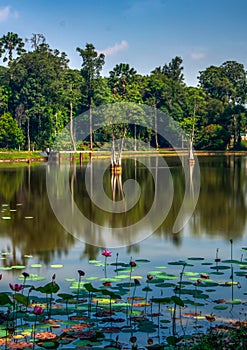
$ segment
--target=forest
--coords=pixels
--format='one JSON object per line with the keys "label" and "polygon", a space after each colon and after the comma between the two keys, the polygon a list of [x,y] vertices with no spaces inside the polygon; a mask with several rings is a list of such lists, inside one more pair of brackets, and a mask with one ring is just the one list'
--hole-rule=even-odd
{"label": "forest", "polygon": [[[187,86],[183,74],[183,61],[181,57],[177,56],[162,66],[156,67],[147,75],[138,74],[135,68],[126,63],[119,63],[110,71],[107,77],[102,76],[102,70],[105,63],[105,56],[97,51],[92,43],[86,43],[84,48],[79,47],[75,48],[81,59],[81,69],[73,69],[69,68],[69,59],[66,53],[51,48],[42,34],[33,34],[30,39],[22,39],[17,33],[9,32],[0,38],[0,57],[2,64],[0,68],[0,149],[41,150],[51,147],[58,133],[75,117],[98,106],[120,102],[129,102],[148,105],[154,107],[173,118],[183,129],[190,138],[193,133],[193,143],[195,148],[199,150],[219,150],[232,149],[237,150],[245,148],[246,122],[247,111],[246,107],[247,91],[246,73],[244,65],[235,61],[225,61],[219,66],[211,66],[202,71],[198,72],[198,87]],[[77,148],[96,148],[110,137],[107,130],[102,130],[97,136],[97,140],[90,134],[83,144],[76,145]],[[148,141],[156,148],[167,147],[166,141],[147,130],[143,130],[138,136],[144,141]],[[128,133],[133,134],[133,127],[128,126]],[[92,123],[89,118],[86,123]]]}

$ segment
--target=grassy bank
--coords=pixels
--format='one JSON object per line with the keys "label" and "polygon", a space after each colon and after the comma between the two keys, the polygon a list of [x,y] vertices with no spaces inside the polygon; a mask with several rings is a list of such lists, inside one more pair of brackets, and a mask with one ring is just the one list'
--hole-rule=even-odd
{"label": "grassy bank", "polygon": [[[0,163],[17,162],[35,162],[46,161],[47,159],[46,157],[42,156],[40,151],[0,151]],[[157,151],[135,151],[131,152],[129,151],[123,152],[123,158],[127,158],[133,156],[152,156],[156,155],[165,156],[177,156],[177,152],[171,149],[160,149]],[[195,156],[226,156],[230,155],[241,156],[247,156],[247,151],[195,151]],[[107,152],[94,150],[92,153],[92,158],[107,158],[111,156],[111,152]],[[86,161],[89,159],[89,155],[90,151],[83,151],[83,160]],[[187,150],[178,150],[179,154],[186,156],[188,152]],[[64,153],[62,157],[64,159],[70,159],[70,155],[68,153]],[[74,160],[79,160],[80,154],[79,156],[80,150],[73,157]]]}
{"label": "grassy bank", "polygon": [[32,152],[30,151],[0,151],[0,162],[22,162],[37,161],[41,161],[45,160],[44,157],[42,157],[39,151]]}

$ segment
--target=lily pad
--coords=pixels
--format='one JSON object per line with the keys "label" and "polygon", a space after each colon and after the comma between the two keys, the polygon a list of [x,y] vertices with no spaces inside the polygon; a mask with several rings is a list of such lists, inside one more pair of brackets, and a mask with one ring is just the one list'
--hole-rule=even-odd
{"label": "lily pad", "polygon": [[226,305],[218,305],[214,306],[214,309],[217,310],[224,310],[228,309],[228,306]]}
{"label": "lily pad", "polygon": [[217,266],[213,266],[209,267],[212,269],[219,270],[225,270],[230,269],[230,266],[224,265],[219,265]]}
{"label": "lily pad", "polygon": [[50,267],[53,268],[62,268],[63,266],[63,264],[51,264]]}
{"label": "lily pad", "polygon": [[147,263],[151,261],[147,259],[146,259],[137,259],[135,260],[136,262]]}
{"label": "lily pad", "polygon": [[30,267],[35,268],[41,268],[42,266],[42,264],[37,264],[39,263],[35,264],[31,264]]}

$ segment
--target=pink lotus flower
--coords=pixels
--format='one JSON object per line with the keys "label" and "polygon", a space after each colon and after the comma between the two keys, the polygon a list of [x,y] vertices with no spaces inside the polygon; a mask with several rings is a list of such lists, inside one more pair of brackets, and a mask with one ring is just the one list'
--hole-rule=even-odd
{"label": "pink lotus flower", "polygon": [[44,309],[41,307],[36,305],[34,308],[33,313],[36,315],[40,315],[44,313]]}
{"label": "pink lotus flower", "polygon": [[17,284],[14,284],[14,285],[10,283],[9,284],[10,287],[13,291],[18,292],[22,290],[23,290],[24,286],[23,288],[23,285],[19,284],[21,285]]}
{"label": "pink lotus flower", "polygon": [[112,252],[106,249],[102,251],[102,255],[106,257],[111,257]]}

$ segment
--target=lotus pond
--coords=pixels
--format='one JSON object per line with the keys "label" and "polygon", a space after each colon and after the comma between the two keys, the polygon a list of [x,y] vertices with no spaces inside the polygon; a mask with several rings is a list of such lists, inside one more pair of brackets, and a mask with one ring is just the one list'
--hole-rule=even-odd
{"label": "lotus pond", "polygon": [[[170,165],[176,189],[172,207],[165,221],[153,235],[134,245],[111,249],[105,240],[101,247],[86,244],[67,233],[61,226],[51,210],[47,196],[45,180],[46,165],[2,168],[0,172],[0,201],[1,209],[0,232],[0,348],[5,349],[45,348],[58,349],[110,348],[115,349],[190,348],[198,343],[201,335],[207,331],[220,333],[224,344],[230,341],[227,330],[243,330],[246,325],[247,244],[246,239],[246,159],[242,157],[200,158],[201,190],[197,206],[192,217],[179,234],[171,234],[172,226],[180,206],[184,183],[181,179],[181,166],[172,159]],[[85,168],[76,167],[74,171],[74,191],[78,206],[96,221],[103,221],[102,215],[89,206],[88,198],[79,195],[85,191],[80,180]],[[152,183],[142,167],[136,166],[136,177],[147,195],[144,202],[145,206],[129,214],[133,221],[147,210],[152,199]],[[157,176],[163,176],[164,169],[159,169],[155,160],[150,159],[151,165],[157,168]],[[242,332],[238,342],[240,347],[245,341],[245,332]],[[109,179],[105,176],[105,191],[110,191]],[[88,234],[90,227],[84,227],[81,235]],[[130,163],[127,171],[132,171],[134,163]],[[123,179],[129,175],[124,172]]]}

